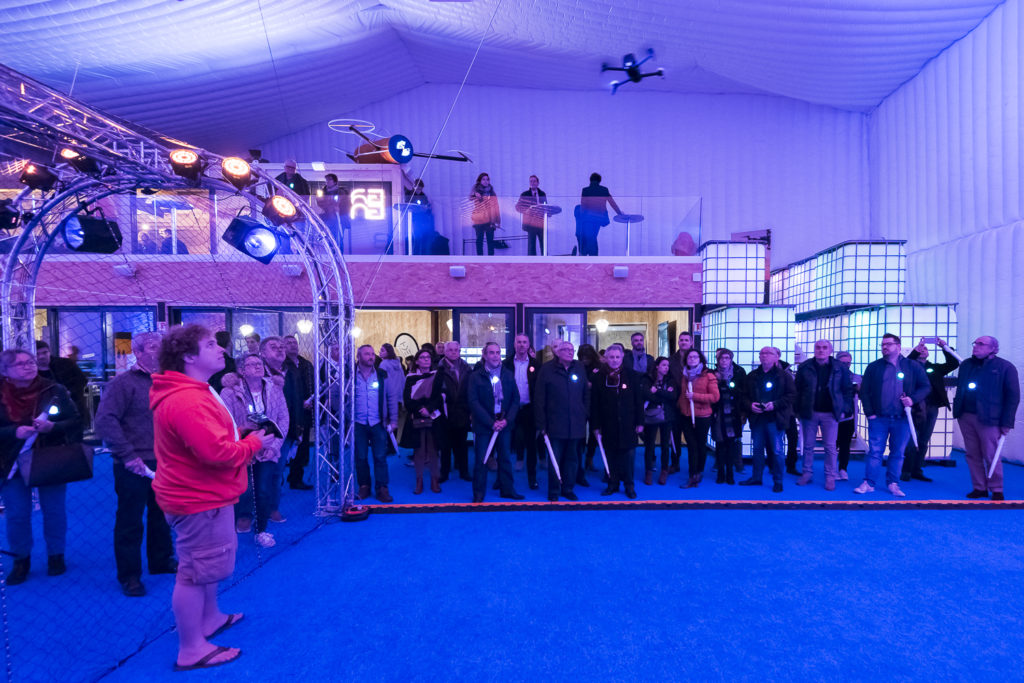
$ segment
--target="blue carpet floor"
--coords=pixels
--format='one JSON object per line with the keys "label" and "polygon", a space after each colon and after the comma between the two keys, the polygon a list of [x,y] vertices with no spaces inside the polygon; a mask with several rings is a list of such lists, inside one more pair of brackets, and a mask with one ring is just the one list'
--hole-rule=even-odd
{"label": "blue carpet floor", "polygon": [[244,648],[242,659],[227,666],[191,674],[170,673],[177,643],[173,633],[158,638],[105,681],[184,680],[224,681],[297,679],[306,681],[735,680],[1020,680],[1024,625],[1019,606],[1024,593],[1024,542],[1019,534],[1024,510],[934,510],[887,511],[635,510],[516,513],[377,515],[362,523],[324,525],[221,596],[225,609],[246,611],[247,619],[217,641]]}

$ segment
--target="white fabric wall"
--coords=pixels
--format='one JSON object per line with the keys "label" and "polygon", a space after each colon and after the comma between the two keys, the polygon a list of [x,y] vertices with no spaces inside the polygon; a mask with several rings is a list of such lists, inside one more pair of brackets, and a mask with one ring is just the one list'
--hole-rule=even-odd
{"label": "white fabric wall", "polygon": [[[430,161],[423,178],[432,201],[447,196],[456,201],[467,194],[478,172],[488,171],[499,194],[508,196],[526,190],[528,174],[537,173],[544,189],[570,212],[591,172],[598,171],[626,213],[645,213],[642,245],[646,254],[666,254],[676,233],[703,218],[701,240],[727,239],[730,232],[771,227],[776,237],[772,265],[782,265],[840,241],[868,236],[867,125],[866,116],[778,97],[747,95],[682,95],[624,90],[614,97],[607,93],[466,87],[436,148],[466,150],[474,164]],[[417,151],[429,151],[457,92],[457,86],[425,85],[384,101],[339,116],[365,119],[411,138]],[[355,137],[331,132],[325,122],[263,145],[264,155],[271,159],[342,161],[357,146]],[[509,211],[504,221],[518,232],[518,219]],[[414,161],[408,172],[417,176],[424,162]],[[557,217],[568,226],[571,215]],[[702,204],[691,212],[697,197]]]}
{"label": "white fabric wall", "polygon": [[[1001,355],[1021,367],[1024,362],[1024,190],[1021,186],[1022,136],[1021,78],[1023,61],[1021,0],[1009,0],[993,12],[977,29],[929,63],[920,74],[888,98],[871,116],[872,232],[879,236],[908,239],[908,301],[959,303],[959,349],[964,357],[971,352],[971,341],[981,334],[995,335],[1001,342]],[[1024,437],[1021,410],[1004,455],[1024,463]]]}

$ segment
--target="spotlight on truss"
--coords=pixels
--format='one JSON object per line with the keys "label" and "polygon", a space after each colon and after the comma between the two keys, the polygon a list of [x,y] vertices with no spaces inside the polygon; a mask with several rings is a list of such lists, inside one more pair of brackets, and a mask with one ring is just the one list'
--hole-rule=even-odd
{"label": "spotlight on truss", "polygon": [[222,236],[222,240],[244,254],[264,264],[268,264],[276,254],[280,246],[280,242],[274,229],[253,219],[239,216],[232,220]]}
{"label": "spotlight on truss", "polygon": [[99,164],[95,159],[85,155],[77,150],[69,147],[65,147],[60,150],[60,157],[78,171],[86,175],[99,176],[102,170]]}
{"label": "spotlight on truss", "polygon": [[196,181],[203,172],[205,165],[199,155],[195,151],[187,149],[174,149],[169,154],[169,159],[172,169],[175,174],[192,181]]}
{"label": "spotlight on truss", "polygon": [[298,210],[290,200],[280,195],[273,195],[265,203],[262,213],[272,224],[276,226],[293,222],[299,218]]}
{"label": "spotlight on truss", "polygon": [[121,247],[123,238],[116,222],[79,213],[71,213],[61,221],[59,228],[61,233],[68,248],[76,252],[110,254],[115,252]]}
{"label": "spotlight on truss", "polygon": [[46,192],[52,189],[57,180],[57,176],[49,169],[41,165],[29,162],[25,167],[18,181],[33,190],[38,190]]}
{"label": "spotlight on truss", "polygon": [[222,174],[225,180],[234,186],[240,191],[252,182],[252,171],[249,163],[238,157],[226,157],[221,164],[221,168]]}

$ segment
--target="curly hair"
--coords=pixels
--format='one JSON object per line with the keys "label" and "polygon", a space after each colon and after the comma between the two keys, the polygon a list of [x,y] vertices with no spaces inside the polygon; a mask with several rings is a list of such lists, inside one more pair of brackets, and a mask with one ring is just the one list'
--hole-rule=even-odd
{"label": "curly hair", "polygon": [[204,326],[197,324],[191,324],[174,328],[162,338],[159,356],[160,372],[173,371],[184,373],[185,368],[184,355],[199,355],[199,340],[211,335],[210,331]]}

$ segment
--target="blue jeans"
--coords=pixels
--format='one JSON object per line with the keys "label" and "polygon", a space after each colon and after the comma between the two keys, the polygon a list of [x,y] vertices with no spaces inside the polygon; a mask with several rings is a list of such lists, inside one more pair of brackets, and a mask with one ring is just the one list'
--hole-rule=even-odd
{"label": "blue jeans", "polygon": [[[511,451],[511,436],[512,428],[509,426],[499,432],[490,458],[497,458],[499,490],[501,495],[506,496],[514,492],[513,471],[513,465]],[[482,498],[485,494],[487,487],[487,466],[483,461],[493,431],[488,430],[484,432],[474,431],[474,443],[475,459],[473,471],[473,492],[475,497]]]}
{"label": "blue jeans", "polygon": [[372,426],[356,423],[354,427],[354,454],[357,482],[360,487],[370,485],[370,469],[368,459],[368,448],[372,449],[374,464],[373,473],[376,490],[389,484],[389,478],[386,460],[388,439],[384,425],[380,423]]}
{"label": "blue jeans", "polygon": [[[20,474],[16,474],[13,478],[7,481],[2,490],[2,496],[7,508],[6,513],[7,536],[10,553],[17,559],[29,558],[33,544],[33,538],[31,521],[32,513],[32,497],[31,490],[25,483]],[[64,555],[67,530],[66,503],[66,484],[59,485],[38,487],[40,503],[43,519],[43,533],[48,555]]]}
{"label": "blue jeans", "polygon": [[761,423],[751,423],[753,471],[752,479],[758,481],[762,480],[766,459],[766,449],[767,451],[769,467],[774,483],[782,483],[783,477],[785,447],[783,441],[784,432],[780,432],[773,418]]}
{"label": "blue jeans", "polygon": [[552,447],[552,451],[559,467],[562,478],[560,482],[554,468],[550,466],[550,456],[547,452],[546,443],[543,447],[545,457],[549,460],[548,475],[548,490],[549,496],[573,492],[577,477],[577,469],[579,465],[578,439],[562,439],[549,437]]}
{"label": "blue jeans", "polygon": [[255,485],[255,527],[257,534],[266,530],[268,518],[272,511],[273,491],[277,491],[279,500],[280,482],[280,470],[277,462],[253,461],[252,466],[252,480],[235,507],[235,518],[252,518],[254,510],[254,496],[253,485]]}
{"label": "blue jeans", "polygon": [[884,452],[888,441],[889,451],[888,464],[886,474],[886,485],[899,481],[904,457],[904,450],[909,437],[909,426],[905,416],[893,417],[877,416],[868,420],[868,452],[865,468],[865,479],[871,486],[875,486],[876,476],[881,466]]}

